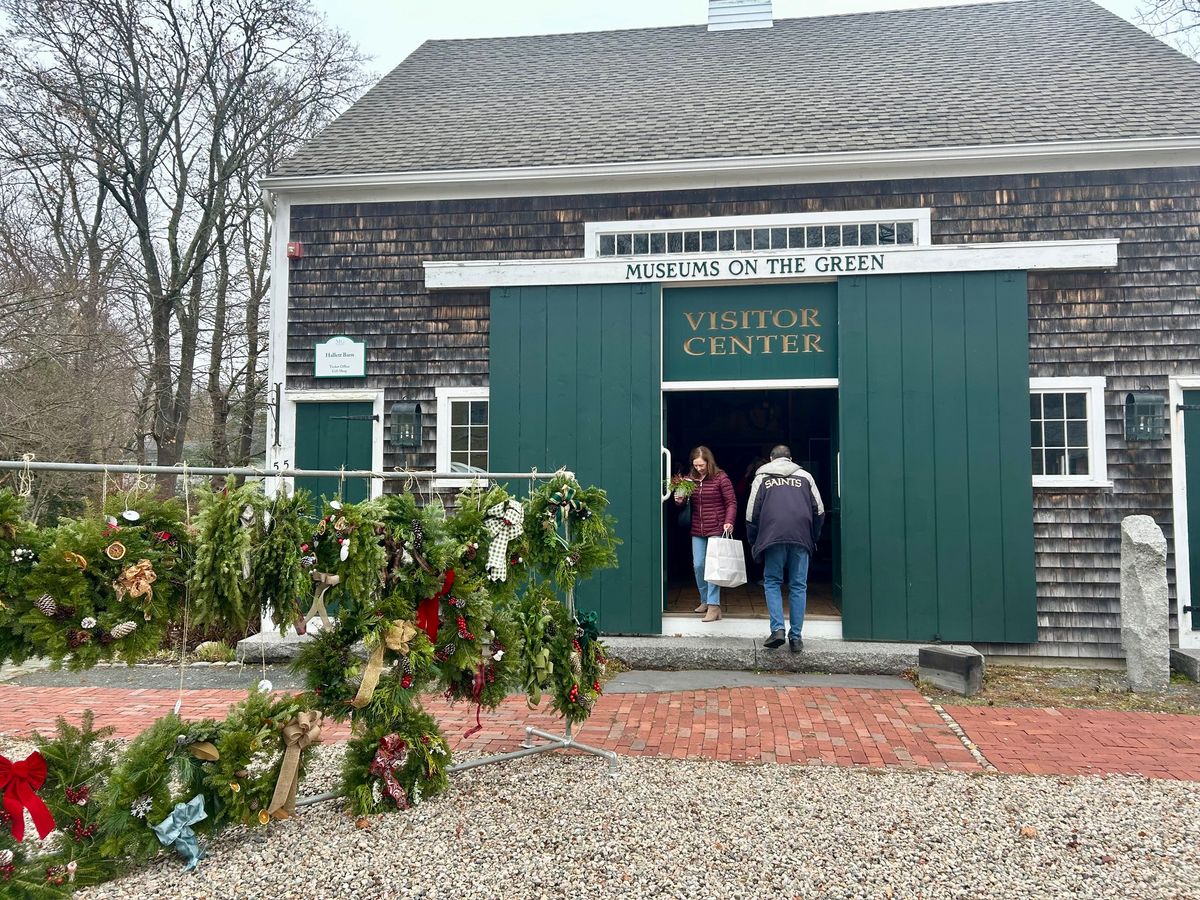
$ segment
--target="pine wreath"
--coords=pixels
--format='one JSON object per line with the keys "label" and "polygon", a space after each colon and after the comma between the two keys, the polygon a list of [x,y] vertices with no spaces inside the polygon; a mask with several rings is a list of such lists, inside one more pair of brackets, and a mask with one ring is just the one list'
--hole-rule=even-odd
{"label": "pine wreath", "polygon": [[[184,572],[178,544],[162,540],[156,532],[141,525],[117,526],[94,515],[79,520],[63,519],[52,531],[52,543],[42,549],[39,560],[24,580],[24,595],[16,605],[17,625],[24,641],[57,663],[69,658],[70,669],[88,668],[100,660],[118,657],[132,664],[159,649],[178,606]],[[119,554],[111,548],[119,544]]]}
{"label": "pine wreath", "polygon": [[[214,829],[233,824],[256,825],[271,822],[267,812],[283,761],[284,749],[283,728],[311,706],[304,695],[273,699],[270,693],[251,691],[246,700],[233,707],[219,729],[214,742],[220,758],[206,766],[203,782],[208,803],[209,826]],[[299,777],[303,776],[306,761],[313,745],[301,752]]]}
{"label": "pine wreath", "polygon": [[595,702],[603,691],[603,683],[606,676],[607,655],[598,637],[598,629],[594,613],[574,618],[560,604],[553,620],[554,633],[550,640],[551,657],[553,661],[553,708],[572,724],[583,722],[591,715]]}
{"label": "pine wreath", "polygon": [[149,825],[160,821],[170,814],[177,802],[185,802],[203,789],[205,770],[214,763],[194,757],[188,748],[200,742],[214,743],[221,725],[213,720],[186,722],[173,713],[157,720],[133,740],[112,770],[107,783],[101,788],[98,799],[100,808],[99,835],[101,852],[112,859],[148,860],[159,852],[161,845]]}
{"label": "pine wreath", "polygon": [[38,648],[27,641],[23,630],[18,626],[18,619],[25,594],[25,581],[39,560],[47,542],[46,533],[24,518],[25,501],[7,489],[0,489],[0,666],[9,660],[18,665],[37,653]]}
{"label": "pine wreath", "polygon": [[563,590],[570,590],[578,580],[589,578],[596,570],[616,567],[618,563],[616,549],[620,542],[614,532],[615,520],[606,513],[608,502],[606,493],[598,487],[582,488],[571,474],[562,472],[534,490],[526,506],[525,529],[530,563],[544,578],[552,580]]}
{"label": "pine wreath", "polygon": [[365,501],[355,504],[330,501],[326,506],[324,515],[318,521],[309,542],[315,561],[315,570],[337,576],[340,582],[329,591],[325,601],[332,613],[345,607],[373,609],[382,590],[385,564],[385,553],[377,528],[382,522],[384,508],[380,501]]}
{"label": "pine wreath", "polygon": [[342,782],[350,812],[360,815],[407,809],[441,793],[449,784],[447,768],[451,760],[449,748],[434,719],[418,705],[399,707],[393,719],[373,724],[347,743],[342,772]]}

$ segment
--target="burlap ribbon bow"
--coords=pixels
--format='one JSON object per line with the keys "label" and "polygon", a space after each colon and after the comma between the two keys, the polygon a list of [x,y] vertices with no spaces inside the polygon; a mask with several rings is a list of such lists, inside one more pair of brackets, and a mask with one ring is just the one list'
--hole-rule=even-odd
{"label": "burlap ribbon bow", "polygon": [[47,765],[41,754],[35,750],[24,761],[14,762],[0,755],[0,792],[3,796],[2,806],[11,819],[11,832],[13,839],[19,843],[23,840],[25,827],[25,810],[29,811],[40,838],[44,839],[55,827],[53,816],[43,800],[36,792],[41,788],[47,778]]}
{"label": "burlap ribbon bow", "polygon": [[152,595],[153,585],[157,578],[149,559],[141,559],[136,563],[126,568],[112,584],[119,600],[124,600],[127,596],[131,598],[148,597]]}
{"label": "burlap ribbon bow", "polygon": [[303,712],[283,727],[285,750],[283,761],[267,813],[277,819],[289,818],[294,812],[298,783],[299,764],[302,751],[312,744],[320,741],[322,713],[316,710]]}
{"label": "burlap ribbon bow", "polygon": [[493,581],[506,581],[508,572],[508,544],[522,534],[524,511],[521,503],[513,498],[488,508],[483,526],[492,537],[486,568],[488,578]]}
{"label": "burlap ribbon bow", "polygon": [[163,846],[175,848],[186,861],[185,871],[194,870],[200,861],[206,854],[199,846],[195,832],[191,826],[207,818],[204,806],[204,796],[198,793],[190,802],[177,804],[170,815],[159,824],[151,827]]}
{"label": "burlap ribbon bow", "polygon": [[385,650],[390,650],[404,654],[410,653],[410,643],[419,633],[417,628],[407,620],[397,619],[385,629],[380,642],[370,656],[359,688],[351,704],[355,709],[361,709],[370,702],[382,672]]}

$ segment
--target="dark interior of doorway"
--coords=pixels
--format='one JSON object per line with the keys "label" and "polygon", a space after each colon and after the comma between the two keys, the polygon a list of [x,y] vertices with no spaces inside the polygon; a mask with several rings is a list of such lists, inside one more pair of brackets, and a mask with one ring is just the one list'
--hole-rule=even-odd
{"label": "dark interior of doorway", "polygon": [[[781,442],[791,447],[794,460],[813,475],[827,508],[825,527],[810,565],[807,617],[841,617],[833,590],[838,512],[832,489],[836,465],[837,389],[789,390],[709,390],[664,392],[664,434],[675,472],[688,472],[688,454],[696,445],[707,445],[734,485],[739,505],[735,536],[745,541],[745,509],[755,466],[766,461],[772,447]],[[664,612],[692,613],[698,601],[691,565],[689,530],[678,525],[675,504],[664,503]],[[749,583],[743,588],[722,590],[722,602],[726,616],[767,617],[760,580],[761,570],[747,552]]]}

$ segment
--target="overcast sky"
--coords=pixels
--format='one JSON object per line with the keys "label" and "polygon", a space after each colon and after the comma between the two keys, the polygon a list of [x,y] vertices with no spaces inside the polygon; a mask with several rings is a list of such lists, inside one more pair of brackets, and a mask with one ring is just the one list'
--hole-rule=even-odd
{"label": "overcast sky", "polygon": [[[332,24],[349,33],[366,53],[375,58],[370,67],[380,75],[389,71],[427,39],[505,36],[633,28],[702,23],[707,19],[707,0],[513,0],[315,0]],[[913,3],[902,0],[773,0],[774,17],[786,18],[968,3],[973,0],[922,0]],[[1136,21],[1139,0],[1099,0],[1101,5],[1131,21]]]}

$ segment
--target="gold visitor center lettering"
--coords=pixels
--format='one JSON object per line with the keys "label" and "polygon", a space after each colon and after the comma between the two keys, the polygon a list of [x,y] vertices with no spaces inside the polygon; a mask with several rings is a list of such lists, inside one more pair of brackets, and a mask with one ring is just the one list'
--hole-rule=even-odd
{"label": "gold visitor center lettering", "polygon": [[[794,329],[819,329],[821,311],[815,308],[782,308],[687,312],[683,314],[693,334],[682,341],[683,352],[690,356],[755,355],[807,353],[822,353],[821,335],[809,331],[801,332]],[[723,334],[719,332],[739,332],[734,334]]]}

